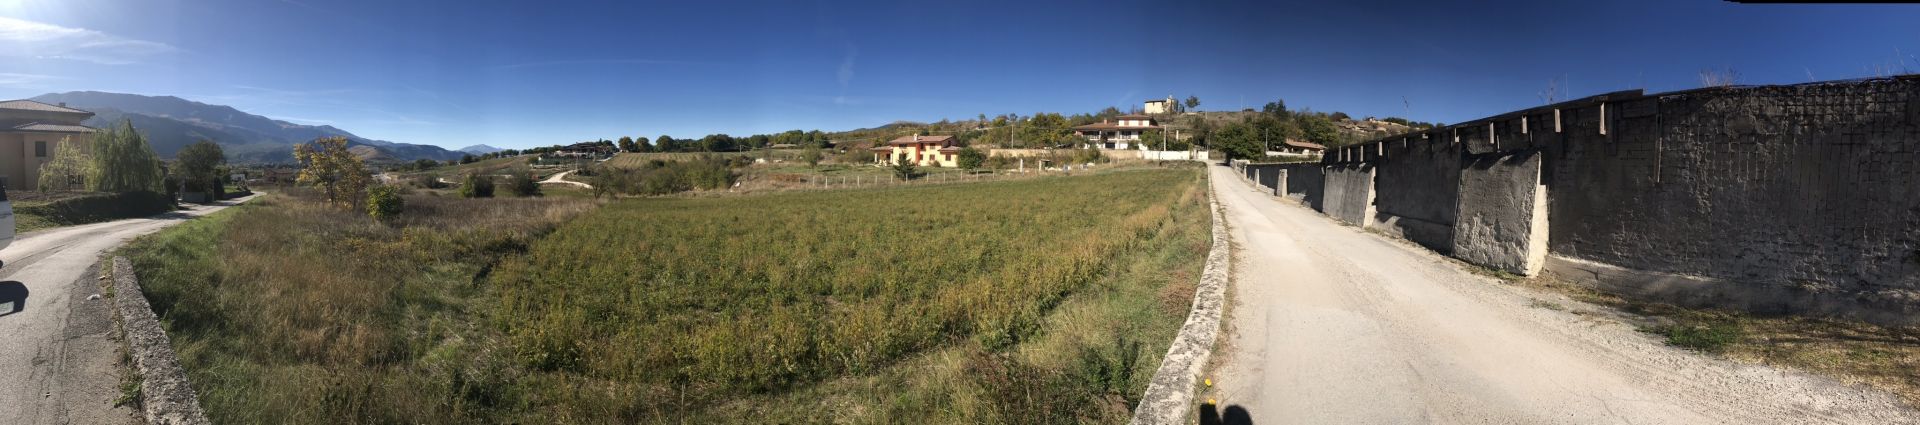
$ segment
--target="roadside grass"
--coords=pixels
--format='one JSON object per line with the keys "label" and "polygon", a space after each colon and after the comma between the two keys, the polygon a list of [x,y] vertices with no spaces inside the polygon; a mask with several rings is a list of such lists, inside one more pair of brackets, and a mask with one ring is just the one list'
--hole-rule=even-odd
{"label": "roadside grass", "polygon": [[1889,327],[1854,321],[1795,316],[1762,316],[1722,310],[1685,308],[1669,304],[1631,300],[1548,275],[1514,282],[1565,294],[1573,299],[1631,314],[1625,319],[1672,345],[1715,355],[1733,361],[1798,369],[1830,377],[1846,384],[1863,384],[1898,395],[1910,406],[1920,407],[1920,327]]}
{"label": "roadside grass", "polygon": [[211,419],[223,423],[423,423],[529,421],[514,382],[500,380],[512,372],[511,364],[494,352],[496,336],[477,325],[486,307],[480,282],[499,258],[517,253],[566,218],[590,208],[593,203],[561,199],[460,199],[430,196],[407,197],[407,211],[392,223],[376,223],[361,212],[328,209],[305,190],[290,189],[140,238],[121,251],[133,261],[141,281]]}
{"label": "roadside grass", "polygon": [[[1102,320],[1082,319],[1065,305],[1077,297],[1116,291],[1108,276],[1127,267],[1174,216],[1174,210],[1199,193],[1196,167],[995,183],[781,194],[725,198],[649,199],[614,204],[573,221],[498,268],[489,281],[501,296],[490,325],[507,335],[516,362],[572,385],[545,387],[543,410],[555,418],[605,418],[625,422],[663,421],[776,409],[768,406],[725,407],[733,400],[794,392],[853,378],[855,387],[901,383],[936,375],[922,368],[888,379],[886,371],[928,356],[947,379],[924,382],[920,392],[893,387],[859,393],[884,399],[849,401],[853,415],[893,418],[945,416],[967,421],[1044,422],[1031,407],[1044,406],[1071,417],[1112,418],[1117,414],[1087,414],[1114,405],[1124,413],[1147,351],[1162,350],[1169,337],[1120,342],[1103,336],[1129,335],[1140,320],[1103,313],[1083,313]],[[1158,287],[1130,299],[1158,312]],[[1049,342],[1051,333],[1079,336]]]}

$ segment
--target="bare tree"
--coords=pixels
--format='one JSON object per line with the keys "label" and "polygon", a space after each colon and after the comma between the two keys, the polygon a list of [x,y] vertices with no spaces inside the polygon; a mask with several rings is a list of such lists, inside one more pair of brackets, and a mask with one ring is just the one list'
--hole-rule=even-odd
{"label": "bare tree", "polygon": [[1700,79],[1703,87],[1730,87],[1737,84],[1739,75],[1738,71],[1731,68],[1727,68],[1723,70],[1706,69],[1699,72]]}

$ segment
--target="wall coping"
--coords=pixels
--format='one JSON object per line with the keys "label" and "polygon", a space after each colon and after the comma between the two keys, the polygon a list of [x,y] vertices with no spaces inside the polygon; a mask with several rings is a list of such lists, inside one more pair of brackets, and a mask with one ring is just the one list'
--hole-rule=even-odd
{"label": "wall coping", "polygon": [[197,395],[191,386],[165,333],[139,285],[130,262],[124,257],[112,257],[112,274],[115,293],[114,302],[125,332],[124,342],[135,371],[141,379],[140,411],[147,424],[173,424],[198,425],[210,423],[199,405]]}
{"label": "wall coping", "polygon": [[1217,183],[1208,175],[1210,209],[1212,217],[1211,236],[1212,242],[1188,318],[1179,331],[1147,388],[1130,423],[1135,424],[1185,424],[1193,405],[1197,381],[1210,357],[1220,330],[1225,291],[1231,274],[1230,247],[1221,206],[1212,186]]}

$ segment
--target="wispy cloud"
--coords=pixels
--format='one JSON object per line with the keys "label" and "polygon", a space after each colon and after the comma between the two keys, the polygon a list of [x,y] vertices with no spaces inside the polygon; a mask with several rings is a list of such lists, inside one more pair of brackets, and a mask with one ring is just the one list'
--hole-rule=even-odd
{"label": "wispy cloud", "polygon": [[527,68],[555,66],[600,65],[681,65],[702,64],[702,62],[671,60],[647,59],[584,59],[580,60],[566,60],[542,61],[508,64],[494,66],[490,69],[503,70],[509,70]]}
{"label": "wispy cloud", "polygon": [[855,65],[858,54],[858,49],[850,43],[844,46],[844,51],[843,58],[838,67],[836,76],[838,82],[842,89],[845,89],[853,80],[855,73]]}
{"label": "wispy cloud", "polygon": [[164,43],[126,38],[94,30],[68,27],[0,16],[0,56],[29,58],[62,59],[113,65],[130,64],[153,56],[180,51],[175,47]]}
{"label": "wispy cloud", "polygon": [[13,87],[37,87],[46,82],[67,79],[67,77],[37,74],[19,73],[0,72],[0,86]]}

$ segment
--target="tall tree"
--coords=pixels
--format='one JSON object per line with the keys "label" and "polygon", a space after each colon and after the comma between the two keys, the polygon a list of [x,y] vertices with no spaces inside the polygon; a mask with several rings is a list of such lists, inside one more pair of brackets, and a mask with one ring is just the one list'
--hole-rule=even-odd
{"label": "tall tree", "polygon": [[661,152],[674,152],[679,150],[676,140],[667,135],[662,135],[655,139],[656,151]]}
{"label": "tall tree", "polygon": [[650,146],[649,141],[646,137],[638,137],[634,139],[635,150],[631,152],[648,152],[652,150]]}
{"label": "tall tree", "polygon": [[187,146],[176,154],[176,163],[172,173],[186,185],[186,191],[212,192],[220,183],[219,167],[226,162],[223,151],[219,145],[209,140],[203,140]]}
{"label": "tall tree", "polygon": [[96,132],[92,144],[93,164],[88,182],[92,190],[108,192],[161,191],[162,178],[158,158],[141,134],[134,128],[129,120],[123,120],[122,125]]}
{"label": "tall tree", "polygon": [[632,138],[627,136],[622,136],[617,142],[617,147],[620,151],[627,152],[637,152],[637,148],[634,146],[634,142]]}
{"label": "tall tree", "polygon": [[295,156],[303,168],[297,177],[299,183],[321,187],[328,202],[335,207],[352,210],[360,202],[366,199],[365,192],[369,179],[364,163],[347,148],[348,140],[343,137],[336,136],[296,145]]}
{"label": "tall tree", "polygon": [[79,143],[72,142],[69,137],[59,142],[51,160],[40,167],[39,174],[38,189],[42,191],[67,190],[85,187],[85,180],[92,175],[93,158],[90,152]]}
{"label": "tall tree", "polygon": [[1184,102],[1186,109],[1191,110],[1197,110],[1198,106],[1201,104],[1200,99],[1196,96],[1190,95]]}

